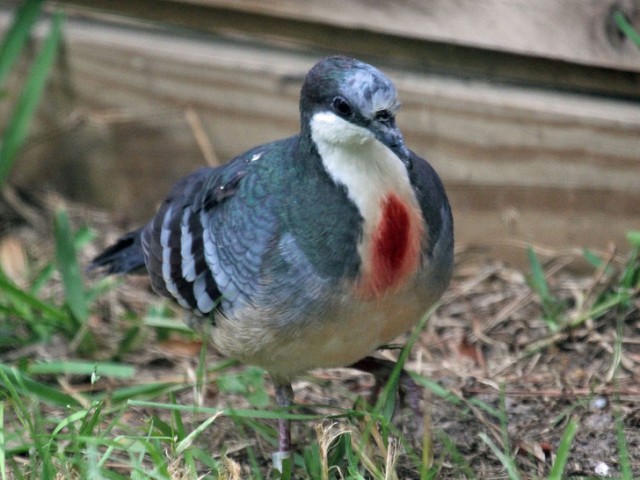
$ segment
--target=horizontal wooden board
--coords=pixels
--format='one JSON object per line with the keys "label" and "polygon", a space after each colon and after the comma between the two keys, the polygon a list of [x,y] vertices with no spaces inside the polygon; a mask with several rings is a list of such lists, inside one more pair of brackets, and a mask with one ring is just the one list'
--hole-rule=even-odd
{"label": "horizontal wooden board", "polygon": [[258,0],[173,0],[177,3],[225,8],[268,16],[276,16],[292,20],[336,25],[356,30],[367,30],[420,39],[555,59],[583,64],[635,71],[640,71],[640,52],[630,40],[623,38],[613,25],[612,14],[618,10],[640,26],[640,5],[632,0],[535,0],[432,0],[419,2],[412,0],[380,1],[360,0],[314,0],[302,2],[295,0],[279,0],[266,2]]}
{"label": "horizontal wooden board", "polygon": [[[298,127],[298,93],[304,74],[317,59],[317,52],[257,45],[250,41],[183,34],[174,31],[114,22],[99,22],[69,17],[65,29],[65,48],[40,113],[37,130],[12,179],[29,189],[49,183],[76,197],[111,208],[130,226],[150,215],[173,181],[206,162],[195,137],[204,137],[222,162],[254,145],[295,133]],[[454,209],[459,244],[500,244],[512,239],[560,247],[568,244],[604,248],[610,240],[624,246],[625,231],[640,228],[640,109],[636,102],[535,88],[511,86],[441,74],[422,73],[383,63],[382,67],[396,82],[404,105],[398,120],[409,146],[432,162],[446,183]],[[495,255],[508,257],[500,248]]]}
{"label": "horizontal wooden board", "polygon": [[[128,21],[148,20],[200,32],[209,32],[232,41],[243,39],[269,48],[285,46],[293,50],[314,51],[318,54],[341,53],[365,58],[376,63],[389,63],[406,70],[494,80],[512,84],[572,90],[640,99],[640,52],[631,42],[616,34],[612,46],[608,46],[601,30],[606,19],[600,17],[611,1],[581,0],[527,2],[527,8],[517,8],[523,1],[505,2],[501,0],[470,1],[471,8],[454,8],[460,1],[439,0],[424,2],[401,0],[397,2],[333,1],[316,0],[298,3],[286,1],[266,2],[215,0],[210,1],[104,0],[63,0],[67,10],[91,17],[118,14],[127,17]],[[509,11],[516,19],[494,15],[499,8]],[[540,51],[538,45],[546,45],[562,52]],[[473,35],[476,41],[457,39],[457,35]],[[571,60],[567,57],[573,52],[587,57]],[[303,10],[295,18],[291,12],[295,8]],[[571,5],[570,14],[566,15],[563,5]],[[393,21],[378,21],[388,15]],[[405,29],[404,21],[416,27]],[[536,15],[530,16],[530,9],[536,10]]]}

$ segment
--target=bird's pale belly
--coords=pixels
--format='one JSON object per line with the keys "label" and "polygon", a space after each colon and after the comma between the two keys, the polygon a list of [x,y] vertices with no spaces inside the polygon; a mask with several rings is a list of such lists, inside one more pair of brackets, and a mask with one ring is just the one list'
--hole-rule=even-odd
{"label": "bird's pale belly", "polygon": [[[394,297],[393,301],[352,304],[337,314],[336,318],[328,319],[316,327],[310,326],[302,332],[299,341],[293,339],[286,347],[286,356],[290,361],[281,367],[290,367],[291,359],[295,359],[295,364],[305,370],[316,368],[336,367],[349,365],[369,354],[381,345],[388,343],[417,323],[426,309],[417,302],[402,302]],[[275,365],[270,369],[276,369]]]}
{"label": "bird's pale belly", "polygon": [[275,331],[269,328],[250,327],[246,322],[242,328],[237,321],[216,321],[217,327],[213,332],[213,342],[224,354],[264,368],[275,378],[287,379],[311,369],[347,366],[368,355],[378,347],[389,342],[415,325],[426,312],[436,297],[422,289],[408,288],[403,291],[371,301],[365,301],[352,299],[332,309],[327,315],[286,331]]}

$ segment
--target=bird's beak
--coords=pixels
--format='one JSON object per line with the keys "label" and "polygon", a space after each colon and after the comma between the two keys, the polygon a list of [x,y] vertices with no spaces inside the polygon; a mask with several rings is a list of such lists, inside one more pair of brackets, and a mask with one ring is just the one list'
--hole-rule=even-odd
{"label": "bird's beak", "polygon": [[379,130],[378,139],[402,159],[407,157],[409,154],[408,150],[405,146],[403,136],[398,127],[393,123],[389,125],[383,125]]}

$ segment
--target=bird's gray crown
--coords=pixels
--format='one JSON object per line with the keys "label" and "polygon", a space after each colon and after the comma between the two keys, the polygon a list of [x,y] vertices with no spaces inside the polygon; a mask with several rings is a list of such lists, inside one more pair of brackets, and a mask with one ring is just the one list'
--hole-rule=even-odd
{"label": "bird's gray crown", "polygon": [[300,105],[303,124],[316,112],[327,108],[335,98],[339,96],[344,98],[362,119],[373,119],[378,112],[385,111],[392,115],[396,113],[400,106],[394,84],[378,69],[361,61],[341,56],[332,56],[319,61],[308,73],[302,86]]}

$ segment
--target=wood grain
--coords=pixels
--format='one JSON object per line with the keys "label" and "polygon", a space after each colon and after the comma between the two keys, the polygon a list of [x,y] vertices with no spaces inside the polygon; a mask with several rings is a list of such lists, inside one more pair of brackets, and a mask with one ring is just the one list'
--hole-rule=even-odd
{"label": "wood grain", "polygon": [[620,10],[640,25],[640,4],[631,0],[619,1],[587,0],[481,0],[436,0],[422,1],[408,0],[382,1],[360,0],[314,0],[303,2],[292,0],[263,1],[257,0],[174,0],[178,3],[225,8],[268,16],[342,26],[349,29],[376,31],[404,37],[470,46],[611,68],[640,71],[640,51],[629,41],[625,41],[614,31],[611,16],[613,11]]}
{"label": "wood grain", "polygon": [[[467,0],[468,6],[461,0],[431,0],[427,2],[400,0],[396,2],[323,0],[262,2],[247,0],[236,1],[224,0],[167,0],[62,0],[70,11],[89,16],[119,14],[127,17],[128,21],[145,20],[214,34],[233,42],[241,39],[270,48],[313,51],[319,56],[331,53],[355,55],[376,64],[389,63],[407,70],[493,79],[505,83],[571,90],[640,99],[640,52],[631,42],[615,32],[606,34],[608,18],[604,13],[614,0],[542,0],[534,2],[523,0]],[[638,8],[627,4],[638,0],[615,1],[638,24]],[[474,38],[457,38],[468,34]],[[568,18],[564,6],[571,12]]]}
{"label": "wood grain", "polygon": [[[318,57],[317,51],[260,45],[248,40],[188,34],[169,29],[70,17],[65,28],[65,49],[39,113],[39,122],[12,180],[29,189],[51,185],[74,197],[112,209],[129,226],[149,216],[175,179],[206,163],[186,114],[195,111],[217,157],[224,161],[254,145],[296,133],[298,126],[298,95],[303,76]],[[434,164],[446,183],[453,204],[459,245],[503,245],[514,239],[559,247],[570,244],[604,249],[610,240],[624,246],[624,232],[640,228],[640,113],[637,101],[527,86],[506,85],[492,80],[418,71],[382,61],[381,66],[397,83],[403,106],[398,120],[409,146]],[[498,247],[495,256],[524,259],[524,254]]]}

